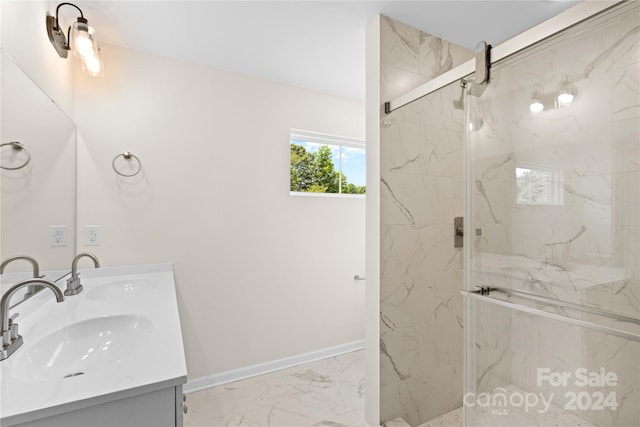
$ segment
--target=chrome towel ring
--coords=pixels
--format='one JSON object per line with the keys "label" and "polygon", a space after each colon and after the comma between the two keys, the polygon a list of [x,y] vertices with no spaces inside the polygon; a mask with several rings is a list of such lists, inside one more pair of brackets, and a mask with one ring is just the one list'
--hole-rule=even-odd
{"label": "chrome towel ring", "polygon": [[24,163],[18,166],[12,167],[4,166],[0,165],[0,168],[6,170],[18,170],[23,168],[29,163],[31,159],[31,155],[29,150],[21,143],[17,141],[11,141],[13,142],[4,143],[0,144],[0,148],[7,146],[11,146],[12,150],[20,151],[24,150],[27,157]]}
{"label": "chrome towel ring", "polygon": [[[132,177],[138,174],[142,169],[142,164],[139,158],[130,152],[126,150],[125,152],[114,157],[112,163],[112,167],[115,172],[119,175],[125,177]],[[121,156],[124,160],[131,161],[135,160],[138,164],[137,167],[133,173],[124,173],[120,171],[116,167],[116,162]]]}

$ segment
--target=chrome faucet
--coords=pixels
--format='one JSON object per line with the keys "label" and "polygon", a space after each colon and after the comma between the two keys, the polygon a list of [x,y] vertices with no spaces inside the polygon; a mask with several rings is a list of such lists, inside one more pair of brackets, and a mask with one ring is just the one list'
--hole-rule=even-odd
{"label": "chrome faucet", "polygon": [[99,268],[100,266],[98,258],[94,255],[90,253],[80,253],[73,259],[72,266],[71,277],[67,281],[67,288],[64,292],[64,296],[71,296],[79,294],[83,289],[79,276],[77,272],[77,264],[79,260],[83,257],[88,257],[92,259],[94,263],[95,268]]}
{"label": "chrome faucet", "polygon": [[57,303],[64,302],[64,296],[62,292],[52,281],[37,278],[30,279],[20,282],[13,286],[0,298],[1,338],[0,360],[4,360],[13,354],[23,343],[23,338],[18,332],[18,324],[12,320],[16,317],[9,318],[9,303],[12,296],[20,289],[26,286],[31,286],[37,283],[52,290],[56,297]]}
{"label": "chrome faucet", "polygon": [[[31,263],[33,267],[33,278],[43,278],[40,275],[38,262],[32,257],[25,255],[19,255],[10,257],[3,261],[0,265],[0,274],[2,274],[7,265],[14,261],[19,260],[23,260],[27,261]],[[30,285],[27,290],[26,294],[23,296],[26,298],[31,296],[41,289],[41,287],[37,285]]]}

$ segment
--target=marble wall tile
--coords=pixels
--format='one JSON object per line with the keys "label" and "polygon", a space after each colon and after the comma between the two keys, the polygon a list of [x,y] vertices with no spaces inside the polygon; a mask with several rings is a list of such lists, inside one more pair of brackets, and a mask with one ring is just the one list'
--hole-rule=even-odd
{"label": "marble wall tile", "polygon": [[496,310],[486,303],[478,303],[475,307],[475,314],[469,323],[473,322],[474,333],[474,342],[470,344],[473,357],[471,364],[468,368],[473,370],[475,379],[475,393],[488,392],[509,382],[511,378],[512,353],[509,348],[512,329],[510,316],[502,310]]}
{"label": "marble wall tile", "polygon": [[[432,225],[419,228],[403,225],[382,225],[381,232],[381,277],[385,282],[384,290],[380,292],[384,295],[387,289],[394,289],[393,283],[386,287],[387,279],[393,279],[422,276],[460,268],[460,251],[451,244],[452,226],[448,225]],[[451,284],[452,287],[459,289],[455,284]]]}
{"label": "marble wall tile", "polygon": [[421,125],[426,130],[440,129],[458,133],[464,135],[465,130],[464,121],[463,98],[462,100],[463,89],[457,81],[421,99],[418,104],[422,109]]}
{"label": "marble wall tile", "polygon": [[[381,378],[381,389],[390,397],[382,402],[383,410],[388,413],[399,410],[404,411],[406,420],[412,425],[417,425],[424,419],[433,418],[446,407],[448,411],[460,405],[460,395],[462,387],[462,366],[456,360],[458,355],[450,355],[448,351],[462,344],[462,328],[448,333],[444,339],[435,339],[429,332],[431,328],[428,324],[417,324],[407,329],[400,329],[383,334],[382,347],[382,366],[386,367]],[[448,319],[440,318],[440,326],[447,326]],[[453,359],[453,363],[445,362]],[[402,347],[404,351],[397,351]]]}
{"label": "marble wall tile", "polygon": [[[628,170],[620,167],[627,156],[625,152],[629,150],[630,137],[615,138],[621,134],[621,130],[613,131],[610,123],[599,126],[567,133],[553,138],[552,142],[555,147],[551,150],[556,156],[555,166],[563,169],[564,178],[570,178],[627,172]],[[625,122],[621,122],[615,127],[622,126],[628,128],[631,123],[625,126]]]}
{"label": "marble wall tile", "polygon": [[[545,50],[539,48],[535,58],[509,64],[495,71],[492,83],[474,107],[485,119],[483,128],[472,133],[474,166],[472,172],[476,182],[474,206],[479,227],[487,231],[477,241],[477,249],[496,253],[515,252],[541,261],[565,265],[569,262],[585,262],[603,265],[620,265],[620,241],[613,236],[611,225],[633,224],[637,217],[635,200],[638,196],[635,176],[627,174],[636,170],[638,162],[638,119],[621,116],[619,121],[614,121],[614,111],[622,109],[613,105],[637,101],[634,91],[637,71],[637,55],[637,22],[625,16],[615,30],[595,32],[575,41],[564,42],[562,49]],[[505,161],[499,168],[500,158],[511,158],[516,165],[537,165],[556,170],[562,181],[561,197],[555,206],[517,205],[514,201],[514,164]],[[552,85],[554,77],[548,77],[550,64],[560,72],[569,73],[574,69],[588,70],[572,82],[576,95],[576,102],[570,108],[554,108],[532,117],[524,107],[530,101],[532,81]],[[584,232],[579,236],[572,234],[584,228]],[[588,55],[583,46],[588,46],[591,50]],[[538,69],[540,62],[548,67]]]}
{"label": "marble wall tile", "polygon": [[463,63],[471,59],[470,52],[468,49],[461,47],[440,38],[424,33],[420,33],[419,60],[419,73],[431,79],[438,76]]}
{"label": "marble wall tile", "polygon": [[409,122],[398,117],[394,114],[391,119],[393,124],[391,126],[381,128],[381,137],[386,143],[380,147],[381,164],[383,172],[398,172],[410,174],[424,174],[425,169],[421,155],[422,151],[421,128],[419,123]]}
{"label": "marble wall tile", "polygon": [[633,316],[640,312],[640,280],[636,279],[630,279],[623,281],[616,285],[611,287],[612,297],[612,311]]}
{"label": "marble wall tile", "polygon": [[443,271],[409,278],[405,277],[392,278],[388,279],[390,291],[381,298],[381,330],[383,331],[407,328],[417,324],[427,324],[433,326],[444,319],[448,322],[454,322],[462,326],[462,317],[460,313],[459,298],[459,289],[453,286],[443,286],[449,283],[457,283],[461,278],[462,273],[458,267],[454,270]]}
{"label": "marble wall tile", "polygon": [[[478,390],[491,391],[496,387],[508,387],[513,384],[523,391],[542,393],[548,397],[553,397],[553,404],[561,409],[569,400],[568,392],[592,394],[596,392],[607,394],[614,391],[619,405],[614,409],[579,411],[580,417],[596,425],[619,426],[636,425],[640,419],[637,405],[629,404],[638,400],[638,386],[640,367],[640,345],[635,342],[556,321],[497,307],[479,304],[477,319],[487,323],[491,326],[478,331],[478,343],[485,343],[475,347],[476,373],[478,380]],[[615,386],[577,386],[574,374],[577,368],[583,368],[590,372],[599,372],[601,368],[608,372],[613,372],[619,377]],[[565,387],[547,383],[537,384],[537,368],[548,368],[555,372],[568,372],[573,375]],[[511,336],[507,342],[499,342],[506,334],[504,329],[500,330],[494,321],[506,315],[509,320],[501,319],[501,324],[507,324]],[[497,357],[493,353],[506,348],[508,352]],[[512,365],[505,370],[505,359]]]}
{"label": "marble wall tile", "polygon": [[[494,79],[481,98],[470,101],[476,116],[482,119],[482,127],[471,132],[472,182],[476,183],[472,199],[474,227],[482,228],[482,236],[475,238],[471,269],[475,282],[520,289],[550,297],[638,317],[640,310],[640,239],[639,220],[640,178],[637,174],[640,161],[640,132],[638,82],[640,6],[626,3],[627,12],[553,46],[531,49],[529,55],[495,68]],[[477,327],[474,370],[478,388],[515,385],[525,390],[556,393],[560,409],[566,401],[563,391],[610,392],[612,388],[569,387],[559,390],[549,386],[537,387],[535,380],[536,368],[545,367],[562,372],[582,367],[595,372],[602,367],[616,372],[621,379],[614,389],[620,406],[614,410],[578,412],[580,416],[593,425],[623,426],[640,424],[639,406],[630,404],[640,399],[640,347],[637,343],[564,323],[477,304],[475,320],[488,326]],[[555,171],[561,183],[559,196],[553,205],[519,205],[515,199],[515,168],[520,164],[543,167]],[[540,85],[544,95],[552,95],[564,75],[576,93],[574,105],[566,108],[549,108],[533,117],[528,110],[534,84]],[[596,316],[555,309],[558,314],[569,315],[606,326],[629,330],[631,325]],[[508,333],[498,325],[507,325]]]}
{"label": "marble wall tile", "polygon": [[418,227],[437,224],[453,224],[452,207],[453,181],[451,177],[404,174],[382,174],[381,181],[381,220],[383,224],[406,224]]}
{"label": "marble wall tile", "polygon": [[392,64],[397,67],[416,74],[420,74],[420,55],[421,31],[398,21],[385,17],[381,17],[381,38],[380,42],[382,55],[381,60],[383,63]]}
{"label": "marble wall tile", "polygon": [[[473,58],[473,52],[429,34],[425,33],[405,24],[383,16],[381,20],[381,53],[382,71],[389,71],[387,78],[383,77],[382,86],[382,93],[392,98],[399,96],[416,87]],[[410,80],[415,85],[411,87],[407,85]],[[399,74],[398,69],[406,72]],[[390,78],[392,75],[398,79]]]}
{"label": "marble wall tile", "polygon": [[631,118],[637,118],[640,114],[640,63],[636,63],[628,67],[615,70],[612,74],[614,83],[613,90],[613,116],[614,120],[621,120]]}
{"label": "marble wall tile", "polygon": [[[461,88],[453,84],[395,111],[385,119],[390,125],[382,126],[380,146],[381,188],[381,282],[381,312],[380,317],[381,339],[381,422],[401,417],[415,426],[461,405],[462,392],[462,309],[459,291],[462,287],[462,265],[461,252],[453,247],[453,216],[462,212],[463,176],[463,146],[464,118],[460,102]],[[471,58],[472,52],[384,17],[381,21],[381,92],[385,100],[396,97]]]}
{"label": "marble wall tile", "polygon": [[384,170],[393,173],[399,173],[449,177],[461,177],[463,165],[460,160],[463,152],[463,136],[460,132],[456,132],[434,127],[401,121],[396,121],[393,126],[384,129],[383,133],[390,143],[381,148],[381,155],[384,160]]}
{"label": "marble wall tile", "polygon": [[640,62],[625,68],[614,70],[613,75],[613,116],[615,120],[621,120],[638,117],[640,114],[640,92],[639,88],[640,84]]}
{"label": "marble wall tile", "polygon": [[638,262],[640,251],[640,227],[636,226],[621,226],[622,244],[622,251],[623,263],[627,277],[633,279],[634,281],[640,279],[640,262]]}
{"label": "marble wall tile", "polygon": [[[426,82],[425,76],[408,70],[399,66],[393,65],[393,63],[381,63],[381,98],[386,101],[393,99],[417,87]],[[413,111],[409,109],[405,112],[407,121],[420,122],[418,114],[409,114]]]}
{"label": "marble wall tile", "polygon": [[616,174],[614,177],[614,188],[615,224],[622,226],[640,226],[640,200],[637,196],[640,192],[640,172],[629,172],[631,173]]}
{"label": "marble wall tile", "polygon": [[613,144],[614,148],[618,153],[616,157],[615,170],[617,173],[632,172],[640,171],[640,144],[637,143],[640,139],[640,117],[615,122],[613,133],[615,137]]}

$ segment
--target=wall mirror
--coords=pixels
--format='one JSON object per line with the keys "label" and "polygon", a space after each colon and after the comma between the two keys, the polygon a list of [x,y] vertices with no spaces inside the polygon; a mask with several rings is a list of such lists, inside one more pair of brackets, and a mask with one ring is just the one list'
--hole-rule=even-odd
{"label": "wall mirror", "polygon": [[[76,205],[76,128],[74,123],[18,66],[4,51],[0,49],[0,142],[2,146],[0,150],[0,216],[0,257],[3,261],[15,255],[27,255],[37,260],[41,274],[52,281],[60,277],[59,270],[69,270],[71,261],[75,255],[76,233],[75,217]],[[14,283],[32,277],[33,267],[28,261],[18,260],[6,265],[0,281],[3,290]],[[19,301],[21,296],[15,295],[11,303]],[[17,147],[11,142],[19,142],[24,148]]]}

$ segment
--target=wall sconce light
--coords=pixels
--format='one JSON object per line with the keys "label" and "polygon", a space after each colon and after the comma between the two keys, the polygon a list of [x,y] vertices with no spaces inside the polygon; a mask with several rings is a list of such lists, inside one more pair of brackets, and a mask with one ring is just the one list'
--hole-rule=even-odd
{"label": "wall sconce light", "polygon": [[536,98],[533,98],[529,108],[532,115],[538,114],[544,110],[544,106],[540,99]]}
{"label": "wall sconce light", "polygon": [[568,107],[572,105],[575,97],[575,93],[574,89],[570,85],[568,79],[565,75],[561,82],[557,97],[556,98],[556,103],[558,107]]}
{"label": "wall sconce light", "polygon": [[[58,5],[56,9],[56,17],[47,15],[46,19],[47,33],[50,41],[61,58],[67,58],[69,52],[71,49],[74,55],[82,60],[83,70],[93,76],[101,76],[103,73],[103,68],[99,53],[99,47],[95,35],[95,29],[88,24],[88,20],[84,16],[82,10],[74,4],[65,2]],[[71,6],[75,8],[80,12],[80,17],[68,27],[66,36],[60,25],[59,16],[59,11],[62,6]]]}
{"label": "wall sconce light", "polygon": [[535,116],[544,111],[571,106],[574,104],[576,93],[576,89],[571,86],[567,77],[563,76],[558,90],[553,90],[546,93],[540,85],[536,84],[533,89],[530,100],[529,109],[531,116]]}
{"label": "wall sconce light", "polygon": [[573,104],[574,96],[571,92],[566,89],[561,89],[557,97],[557,102],[559,107],[565,107],[570,106]]}
{"label": "wall sconce light", "polygon": [[531,115],[536,115],[544,110],[544,104],[542,100],[543,96],[542,89],[539,85],[535,85],[533,91],[529,108]]}

